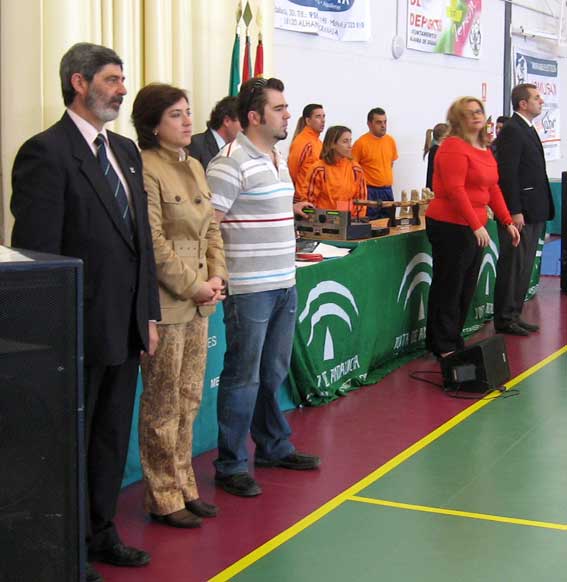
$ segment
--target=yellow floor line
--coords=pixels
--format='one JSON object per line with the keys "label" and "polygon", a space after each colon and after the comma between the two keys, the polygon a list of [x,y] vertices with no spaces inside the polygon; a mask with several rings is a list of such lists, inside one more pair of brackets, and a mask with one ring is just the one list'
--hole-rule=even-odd
{"label": "yellow floor line", "polygon": [[567,352],[567,345],[561,348],[536,364],[527,370],[517,376],[505,385],[506,389],[510,389],[538,371],[544,367],[551,362]]}
{"label": "yellow floor line", "polygon": [[463,511],[410,504],[356,496],[352,496],[348,501],[370,504],[408,510],[454,516],[496,522],[519,525],[549,529],[567,531],[567,524],[561,524],[523,519],[470,512]]}
{"label": "yellow floor line", "polygon": [[[495,390],[485,398],[476,402],[436,429],[391,459],[383,465],[287,529],[254,550],[212,578],[207,582],[230,582],[231,577],[247,568],[325,516],[353,496],[373,483],[436,440],[488,404],[499,397],[501,393]],[[505,384],[506,391],[510,389],[533,374],[552,361],[567,352],[567,345]]]}

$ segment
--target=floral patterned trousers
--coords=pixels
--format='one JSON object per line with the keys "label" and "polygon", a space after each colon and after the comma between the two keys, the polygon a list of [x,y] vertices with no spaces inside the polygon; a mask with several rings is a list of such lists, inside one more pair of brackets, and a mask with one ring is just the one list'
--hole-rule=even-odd
{"label": "floral patterned trousers", "polygon": [[207,353],[208,318],[196,314],[191,322],[178,324],[166,324],[158,326],[160,338],[156,354],[152,357],[143,356],[141,363],[144,389],[141,399],[139,425],[139,441],[141,461],[146,488],[145,499],[145,510],[158,515],[166,515],[184,508],[186,502],[199,498],[191,462],[193,423],[200,407]]}

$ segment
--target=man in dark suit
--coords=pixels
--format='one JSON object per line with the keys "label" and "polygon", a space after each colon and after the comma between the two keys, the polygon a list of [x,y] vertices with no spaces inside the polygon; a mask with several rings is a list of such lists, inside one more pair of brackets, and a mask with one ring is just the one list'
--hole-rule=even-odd
{"label": "man in dark suit", "polygon": [[524,83],[515,87],[511,96],[514,114],[503,126],[497,139],[498,162],[500,185],[513,220],[521,235],[521,242],[514,248],[505,228],[498,226],[500,246],[494,301],[494,325],[498,332],[524,336],[539,329],[538,325],[524,321],[521,315],[533,268],[539,239],[544,234],[545,222],[554,217],[554,207],[547,175],[543,146],[532,122],[541,113],[543,102],[536,85]]}
{"label": "man in dark suit", "polygon": [[[156,321],[161,318],[141,161],[137,148],[132,141],[104,129],[104,124],[115,119],[126,92],[121,60],[113,50],[97,45],[79,42],[62,57],[60,72],[64,100],[67,110],[59,122],[26,142],[19,151],[14,162],[11,208],[15,218],[12,243],[15,247],[81,258],[84,263],[84,330],[88,513],[87,541],[89,561],[99,561],[121,566],[143,566],[151,560],[148,553],[123,545],[113,522],[127,451],[141,349],[152,356],[158,341]],[[99,582],[103,577],[88,563],[88,582]]]}
{"label": "man in dark suit", "polygon": [[219,101],[211,112],[210,119],[207,123],[207,130],[203,133],[194,135],[189,146],[189,152],[191,156],[199,160],[205,170],[211,160],[220,150],[224,145],[233,141],[241,128],[238,118],[237,107],[237,97],[225,97]]}

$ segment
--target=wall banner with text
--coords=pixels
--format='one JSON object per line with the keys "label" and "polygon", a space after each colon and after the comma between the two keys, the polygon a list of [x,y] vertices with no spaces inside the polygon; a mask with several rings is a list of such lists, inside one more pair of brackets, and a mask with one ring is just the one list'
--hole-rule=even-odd
{"label": "wall banner with text", "polygon": [[533,122],[538,132],[544,148],[546,161],[558,160],[561,156],[560,123],[560,102],[558,62],[545,56],[516,47],[513,48],[512,55],[513,86],[523,83],[531,83],[537,86],[539,92],[544,101],[542,113]]}
{"label": "wall banner with text", "polygon": [[369,0],[275,0],[275,28],[314,34],[324,37],[342,41],[366,41],[370,39],[370,11]]}
{"label": "wall banner with text", "polygon": [[447,54],[462,57],[478,59],[480,56],[482,43],[481,24],[482,0],[408,0],[407,21],[407,48],[426,52]]}

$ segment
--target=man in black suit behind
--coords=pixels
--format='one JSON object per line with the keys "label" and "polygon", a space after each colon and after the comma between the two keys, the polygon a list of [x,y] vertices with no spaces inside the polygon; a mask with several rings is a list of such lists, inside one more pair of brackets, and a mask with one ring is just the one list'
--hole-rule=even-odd
{"label": "man in black suit behind", "polygon": [[[11,208],[15,218],[11,244],[16,247],[81,258],[84,263],[84,331],[88,514],[87,540],[89,561],[99,561],[121,566],[142,566],[150,561],[148,553],[123,545],[113,522],[127,452],[141,349],[152,356],[158,341],[156,321],[161,318],[141,161],[137,148],[131,140],[104,129],[104,124],[115,119],[126,92],[121,60],[113,50],[97,45],[79,42],[62,57],[60,72],[64,100],[67,110],[60,121],[29,140],[19,150],[14,163]],[[88,563],[87,581],[98,582],[103,577]]]}
{"label": "man in black suit behind", "polygon": [[189,152],[191,156],[199,160],[205,170],[211,160],[220,150],[224,145],[233,141],[241,128],[238,118],[237,107],[237,97],[233,97],[229,96],[222,99],[217,103],[211,112],[206,131],[192,136]]}
{"label": "man in black suit behind", "polygon": [[524,83],[515,87],[511,95],[514,114],[501,130],[497,140],[498,162],[500,185],[513,220],[521,235],[519,247],[513,247],[505,229],[499,226],[500,249],[494,299],[494,325],[498,332],[524,336],[539,329],[538,325],[526,322],[520,317],[531,277],[539,239],[544,234],[545,222],[554,217],[554,207],[547,175],[543,146],[532,122],[542,111],[543,101],[536,86]]}

